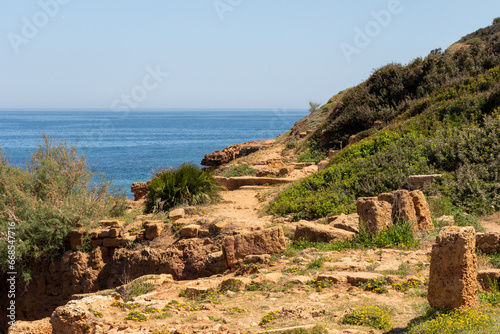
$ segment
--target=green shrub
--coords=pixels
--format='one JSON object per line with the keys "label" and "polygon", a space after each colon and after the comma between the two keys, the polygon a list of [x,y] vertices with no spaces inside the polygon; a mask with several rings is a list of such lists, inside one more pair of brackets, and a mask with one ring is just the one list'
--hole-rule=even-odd
{"label": "green shrub", "polygon": [[412,228],[412,224],[407,222],[393,225],[386,229],[378,232],[374,234],[370,233],[361,225],[360,231],[356,236],[354,242],[365,248],[401,248],[405,249],[418,247],[419,243],[415,238]]}
{"label": "green shrub", "polygon": [[500,293],[499,284],[497,280],[496,279],[492,279],[488,277],[488,283],[489,291],[484,291],[480,292],[479,297],[482,301],[487,303],[495,307],[500,305]]}
{"label": "green shrub", "polygon": [[209,203],[213,201],[217,196],[217,191],[218,187],[211,171],[202,170],[196,165],[189,163],[184,163],[178,168],[168,169],[159,173],[153,178],[148,186],[148,192],[146,200],[146,213],[167,211],[174,207],[182,204],[195,205]]}
{"label": "green shrub", "polygon": [[346,314],[344,316],[341,320],[341,324],[346,324],[362,326],[366,326],[381,330],[388,331],[392,329],[392,324],[390,316],[384,310],[377,306],[365,306],[361,307],[358,307]]}
{"label": "green shrub", "polygon": [[468,309],[456,309],[452,311],[429,309],[425,315],[411,320],[406,330],[408,334],[447,334],[462,333],[468,331],[477,331],[489,328],[493,325],[493,321],[488,315],[478,308],[470,308]]}
{"label": "green shrub", "polygon": [[[115,198],[110,194],[111,182],[105,182],[102,174],[99,183],[93,182],[96,176],[86,164],[85,157],[77,153],[77,147],[70,147],[64,142],[55,143],[43,134],[43,143],[31,156],[25,169],[10,166],[0,150],[0,228],[6,232],[8,222],[16,222],[16,257],[17,271],[21,272],[25,280],[30,280],[30,269],[37,263],[46,259],[59,257],[65,250],[64,245],[70,231],[79,228],[90,229],[97,226],[97,221],[103,218],[117,216],[123,214],[126,201],[123,193],[115,193]],[[0,238],[0,270],[6,271],[7,245],[6,238]]]}
{"label": "green shrub", "polygon": [[297,159],[298,162],[313,163],[317,163],[325,159],[326,159],[326,155],[323,153],[319,151],[310,151],[300,155]]}
{"label": "green shrub", "polygon": [[296,143],[298,142],[294,140],[294,141],[287,142],[285,146],[288,149],[296,148],[298,143]]}
{"label": "green shrub", "polygon": [[490,261],[492,265],[499,269],[500,269],[500,253],[493,253],[489,255],[491,256],[491,259]]}
{"label": "green shrub", "polygon": [[257,170],[245,164],[240,164],[242,165],[235,165],[231,167],[223,173],[223,176],[228,177],[236,177],[250,175],[255,175],[257,171]]}

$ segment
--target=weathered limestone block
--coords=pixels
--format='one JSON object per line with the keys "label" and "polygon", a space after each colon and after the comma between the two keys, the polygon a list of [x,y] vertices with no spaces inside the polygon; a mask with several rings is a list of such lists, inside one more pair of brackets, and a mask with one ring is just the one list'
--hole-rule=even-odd
{"label": "weathered limestone block", "polygon": [[223,242],[223,253],[228,267],[233,267],[248,255],[252,255],[271,254],[283,252],[286,248],[285,237],[281,225],[267,229],[248,233],[243,233],[232,236],[227,236]]}
{"label": "weathered limestone block", "polygon": [[184,209],[180,208],[181,209],[176,209],[169,212],[169,218],[175,220],[177,220],[185,217],[185,213]]}
{"label": "weathered limestone block", "polygon": [[115,238],[120,237],[122,233],[121,229],[117,228],[111,228],[109,231],[109,237],[111,238]]}
{"label": "weathered limestone block", "polygon": [[477,305],[478,288],[477,275],[477,262],[475,250],[476,236],[474,227],[464,227],[448,226],[443,228],[437,237],[432,249],[431,257],[430,274],[427,298],[431,307],[436,308],[446,308],[451,309],[463,307],[468,307]]}
{"label": "weathered limestone block", "polygon": [[339,241],[352,240],[356,234],[345,230],[332,227],[328,225],[318,224],[304,221],[296,227],[294,238],[296,240],[305,240],[313,242],[324,242]]}
{"label": "weathered limestone block", "polygon": [[489,269],[487,270],[483,270],[478,272],[478,282],[481,286],[483,290],[490,290],[490,282],[495,283],[500,287],[500,269]]}
{"label": "weathered limestone block", "polygon": [[483,252],[488,254],[500,252],[500,232],[491,232],[487,233],[478,233],[476,237],[476,247]]}
{"label": "weathered limestone block", "polygon": [[392,210],[391,206],[388,202],[384,201],[380,201],[375,197],[363,197],[358,199],[356,203],[357,212],[359,216],[360,223],[364,225],[368,232],[373,233],[386,229],[388,227],[392,226],[392,221],[391,214]]}
{"label": "weathered limestone block", "polygon": [[144,236],[146,240],[153,240],[161,235],[162,232],[164,227],[164,222],[162,221],[146,221],[143,225],[145,229]]}
{"label": "weathered limestone block", "polygon": [[410,195],[409,191],[405,190],[400,190],[393,192],[394,197],[394,201],[392,207],[392,219],[394,224],[404,221],[412,223],[416,225],[418,221],[414,205],[412,196]]}
{"label": "weathered limestone block", "polygon": [[430,208],[425,196],[422,191],[418,190],[413,190],[415,191],[410,192],[410,196],[412,197],[417,219],[417,226],[418,224],[417,230],[422,231],[433,231],[434,227],[431,216]]}
{"label": "weathered limestone block", "polygon": [[85,231],[84,229],[77,229],[79,230],[74,230],[69,232],[69,235],[70,247],[72,250],[76,250],[80,247],[83,247],[84,243],[84,239]]}
{"label": "weathered limestone block", "polygon": [[345,230],[349,232],[358,233],[359,233],[359,215],[357,214],[353,214],[349,215],[341,214],[341,215],[331,222],[330,225],[331,226],[335,228]]}
{"label": "weathered limestone block", "polygon": [[186,238],[194,238],[198,237],[199,229],[199,225],[193,224],[191,224],[183,227],[180,232],[181,237]]}

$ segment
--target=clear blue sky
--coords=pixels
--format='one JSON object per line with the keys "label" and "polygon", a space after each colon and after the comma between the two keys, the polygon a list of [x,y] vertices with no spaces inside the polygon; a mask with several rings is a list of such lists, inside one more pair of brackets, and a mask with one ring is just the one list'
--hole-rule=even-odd
{"label": "clear blue sky", "polygon": [[[426,56],[432,49],[447,47],[464,35],[491,24],[492,20],[500,15],[500,0],[459,1],[401,0],[359,0],[72,0],[1,0],[0,5],[0,108],[98,108],[125,107],[124,96],[134,93],[127,103],[133,108],[306,108],[310,100],[324,103],[337,92],[361,82],[375,69],[389,62],[407,63],[418,56]],[[379,24],[371,13],[390,9],[394,12],[389,19],[383,15]],[[342,50],[341,45],[357,47],[348,62]],[[358,30],[370,32],[369,43],[363,40],[354,41]],[[170,75],[155,78],[147,73],[157,69]],[[51,4],[44,10],[40,5],[44,3]],[[29,30],[32,24],[38,31]]]}

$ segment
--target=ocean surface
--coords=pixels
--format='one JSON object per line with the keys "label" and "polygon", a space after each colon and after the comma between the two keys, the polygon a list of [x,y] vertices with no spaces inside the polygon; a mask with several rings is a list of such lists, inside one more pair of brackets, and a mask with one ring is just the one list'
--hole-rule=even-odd
{"label": "ocean surface", "polygon": [[232,110],[134,111],[126,112],[89,110],[55,111],[40,110],[36,111],[0,111],[0,147],[13,165],[24,167],[31,154],[42,142],[42,134],[50,135],[55,141],[64,140],[71,146],[76,145],[80,154],[84,154],[87,162],[94,172],[103,172],[108,180],[113,180],[114,187],[122,187],[131,198],[130,187],[133,182],[146,181],[150,179],[154,172],[167,167],[177,166],[185,162],[200,163],[205,154],[218,150],[230,145],[255,140],[271,139],[289,130],[292,125],[307,114],[307,110]]}

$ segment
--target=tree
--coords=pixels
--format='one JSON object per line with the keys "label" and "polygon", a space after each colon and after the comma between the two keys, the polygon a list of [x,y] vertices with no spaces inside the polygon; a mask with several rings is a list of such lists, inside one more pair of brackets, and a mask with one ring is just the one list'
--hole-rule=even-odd
{"label": "tree", "polygon": [[309,102],[310,107],[309,110],[311,113],[316,111],[320,106],[320,104],[318,103],[313,102]]}

